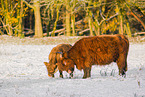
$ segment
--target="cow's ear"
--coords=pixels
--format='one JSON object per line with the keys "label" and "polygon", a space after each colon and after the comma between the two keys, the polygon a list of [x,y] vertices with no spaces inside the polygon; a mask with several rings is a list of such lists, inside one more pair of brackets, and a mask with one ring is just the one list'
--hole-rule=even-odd
{"label": "cow's ear", "polygon": [[42,62],[47,66],[51,65],[47,62]]}

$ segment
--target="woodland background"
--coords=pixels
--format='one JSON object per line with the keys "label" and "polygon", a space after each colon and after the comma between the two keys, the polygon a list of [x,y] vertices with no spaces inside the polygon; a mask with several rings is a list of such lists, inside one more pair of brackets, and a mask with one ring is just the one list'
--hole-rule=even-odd
{"label": "woodland background", "polygon": [[138,34],[144,35],[145,33],[145,0],[0,0],[0,35],[6,34],[10,36],[15,36],[20,37],[31,36],[31,35],[36,37],[53,36],[65,35],[68,36],[92,36],[106,34],[123,34],[127,35],[131,37]]}

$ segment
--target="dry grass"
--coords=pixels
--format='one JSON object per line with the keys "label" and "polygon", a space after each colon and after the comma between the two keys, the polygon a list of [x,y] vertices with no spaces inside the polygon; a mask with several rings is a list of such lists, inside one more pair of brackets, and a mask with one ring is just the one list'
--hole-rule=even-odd
{"label": "dry grass", "polygon": [[6,44],[21,45],[54,45],[62,43],[67,43],[72,44],[81,38],[82,37],[76,37],[78,36],[72,37],[61,36],[55,37],[50,37],[38,38],[34,38],[24,37],[26,38],[13,37],[5,35],[1,36],[0,37],[0,44]]}
{"label": "dry grass", "polygon": [[[4,35],[2,36],[0,36],[0,44],[6,44],[21,45],[56,45],[62,43],[67,43],[71,44],[75,43],[75,42],[83,37],[86,37],[84,36],[69,36],[71,37],[63,36],[52,37],[36,38],[31,38],[27,37],[23,38],[15,37]],[[145,36],[136,36],[138,37],[133,37],[129,38],[129,41],[132,43],[145,43]]]}
{"label": "dry grass", "polygon": [[131,43],[144,43],[145,41],[145,36],[138,36],[136,37],[130,37],[129,40]]}

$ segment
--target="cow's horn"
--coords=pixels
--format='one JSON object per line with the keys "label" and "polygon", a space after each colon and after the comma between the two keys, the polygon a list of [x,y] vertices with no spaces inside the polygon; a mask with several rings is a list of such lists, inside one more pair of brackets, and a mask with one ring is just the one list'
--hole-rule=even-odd
{"label": "cow's horn", "polygon": [[55,53],[64,54],[61,52],[57,52]]}
{"label": "cow's horn", "polygon": [[55,52],[60,54],[60,58],[62,58],[62,56],[63,52]]}

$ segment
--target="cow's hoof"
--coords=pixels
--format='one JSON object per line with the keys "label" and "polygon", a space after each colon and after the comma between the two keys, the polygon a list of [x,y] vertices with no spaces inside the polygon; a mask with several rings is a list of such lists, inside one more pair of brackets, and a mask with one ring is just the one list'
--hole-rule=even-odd
{"label": "cow's hoof", "polygon": [[88,77],[83,76],[83,79],[86,79]]}
{"label": "cow's hoof", "polygon": [[63,75],[60,75],[60,78],[63,78]]}

